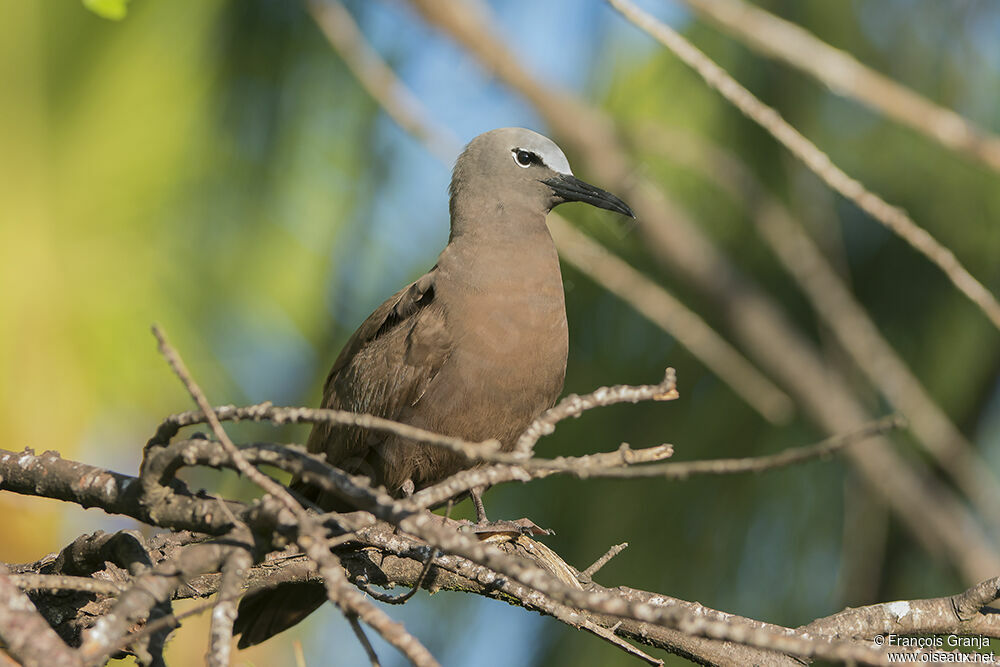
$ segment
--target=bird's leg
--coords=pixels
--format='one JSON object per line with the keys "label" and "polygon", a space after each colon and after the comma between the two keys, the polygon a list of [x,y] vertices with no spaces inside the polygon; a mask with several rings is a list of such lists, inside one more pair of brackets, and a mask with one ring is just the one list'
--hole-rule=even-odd
{"label": "bird's leg", "polygon": [[552,534],[552,531],[541,528],[528,519],[521,519],[514,521],[488,521],[481,496],[485,491],[487,487],[476,487],[468,491],[476,510],[477,522],[466,528],[481,537],[494,534],[531,535],[543,535]]}
{"label": "bird's leg", "polygon": [[[401,484],[400,490],[404,498],[408,498],[414,494],[415,490],[415,485],[412,479],[408,478]],[[394,529],[394,533],[399,534],[399,528],[397,525]]]}
{"label": "bird's leg", "polygon": [[486,524],[488,521],[484,505],[482,499],[482,494],[485,490],[485,487],[475,487],[469,492],[475,507],[478,524]]}

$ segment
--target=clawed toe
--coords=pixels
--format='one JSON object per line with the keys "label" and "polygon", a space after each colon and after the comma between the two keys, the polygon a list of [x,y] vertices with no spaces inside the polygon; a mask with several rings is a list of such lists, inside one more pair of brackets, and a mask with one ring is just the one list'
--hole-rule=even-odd
{"label": "clawed toe", "polygon": [[475,534],[481,539],[486,536],[497,534],[537,536],[542,535],[553,535],[554,531],[542,528],[529,519],[522,518],[517,520],[501,521],[496,521],[473,523],[469,522],[462,525],[459,530]]}

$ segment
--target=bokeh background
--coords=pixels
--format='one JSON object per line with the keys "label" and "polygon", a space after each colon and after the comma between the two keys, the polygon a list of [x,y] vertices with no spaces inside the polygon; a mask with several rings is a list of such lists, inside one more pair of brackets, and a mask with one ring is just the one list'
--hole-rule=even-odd
{"label": "bokeh background", "polygon": [[[347,335],[387,296],[428,268],[447,239],[447,167],[391,121],[355,80],[300,3],[283,0],[132,0],[122,21],[104,19],[77,2],[5,0],[0,35],[0,440],[7,449],[30,447],[126,472],[136,471],[143,444],[163,416],[191,407],[182,388],[157,355],[148,326],[162,323],[214,403],[315,404],[324,375]],[[631,544],[596,577],[603,583],[658,591],[727,611],[791,626],[861,603],[956,593],[971,583],[947,556],[924,549],[840,458],[758,475],[670,482],[558,479],[495,489],[485,497],[493,517],[528,517],[557,532],[545,542],[581,570],[616,542]],[[625,138],[651,126],[733,152],[803,223],[905,362],[994,470],[1000,463],[1000,334],[925,260],[850,203],[836,195],[668,53],[598,0],[497,0],[486,6],[493,30],[535,76],[608,112]],[[1000,291],[1000,176],[826,88],[791,68],[760,57],[672,0],[648,0],[643,6],[684,33],[863,182],[912,214],[996,294]],[[800,409],[784,424],[768,423],[684,348],[628,305],[571,267],[564,267],[571,340],[566,392],[584,392],[603,384],[657,382],[667,365],[677,368],[682,398],[672,403],[613,407],[590,413],[543,440],[538,451],[551,456],[673,442],[679,460],[763,454],[821,439],[825,433]],[[765,0],[759,4],[989,130],[1000,132],[1000,5],[978,0]],[[536,110],[400,1],[347,3],[364,34],[417,96],[431,119],[463,141],[494,127],[518,125],[549,131]],[[606,643],[535,614],[474,596],[422,593],[402,608],[388,608],[447,665],[612,665],[630,661]],[[765,289],[875,415],[892,410],[848,359],[756,233],[745,206],[652,141],[630,141],[639,174],[658,183],[738,267]],[[0,561],[32,561],[86,531],[131,527],[131,522],[53,502],[2,494],[0,500]],[[236,664],[292,665],[298,641],[306,665],[362,665],[363,652],[335,610],[326,609],[295,630],[237,657]],[[560,212],[731,336],[714,305],[656,261],[641,235],[608,213],[570,204]],[[170,642],[170,664],[196,664],[206,651],[205,623],[193,619]],[[903,433],[892,441],[905,460],[925,463],[927,456]],[[242,429],[236,435],[301,441],[305,432]],[[191,481],[227,493],[243,492],[232,478],[204,476]],[[383,665],[400,664],[399,654],[377,642]]]}

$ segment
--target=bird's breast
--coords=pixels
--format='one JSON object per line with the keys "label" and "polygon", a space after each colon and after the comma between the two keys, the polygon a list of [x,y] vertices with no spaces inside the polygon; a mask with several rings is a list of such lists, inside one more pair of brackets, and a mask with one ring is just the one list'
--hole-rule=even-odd
{"label": "bird's breast", "polygon": [[[453,244],[441,255],[436,289],[456,345],[470,355],[482,357],[487,364],[512,358],[530,360],[548,367],[554,365],[564,371],[568,346],[568,336],[563,283],[557,253],[548,232],[544,229],[535,238],[523,239],[516,243],[482,243],[469,247]],[[526,364],[519,363],[513,371],[527,371]]]}
{"label": "bird's breast", "polygon": [[[509,265],[511,272],[479,273],[467,282],[448,275],[440,276],[436,287],[446,307],[445,315],[452,340],[452,348],[440,378],[443,384],[456,388],[446,412],[463,424],[463,437],[478,440],[495,437],[508,446],[530,421],[553,404],[562,391],[568,351],[568,331],[562,282],[557,260],[553,251],[548,267],[536,263],[530,273],[516,270],[517,264]],[[476,418],[458,418],[457,412]]]}

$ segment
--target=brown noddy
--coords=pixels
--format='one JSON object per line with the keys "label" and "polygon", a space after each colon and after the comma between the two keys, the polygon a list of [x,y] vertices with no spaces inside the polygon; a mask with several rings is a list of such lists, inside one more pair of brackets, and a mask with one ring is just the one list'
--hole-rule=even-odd
{"label": "brown noddy", "polygon": [[[468,144],[455,163],[450,189],[451,235],[434,268],[389,298],[366,319],[348,341],[334,363],[324,385],[322,407],[372,414],[471,441],[499,440],[502,451],[511,451],[519,434],[557,399],[563,388],[568,350],[568,332],[562,279],[556,249],[545,222],[546,214],[559,203],[579,201],[634,217],[630,208],[620,198],[575,178],[563,153],[552,140],[524,128],[502,128],[479,135]],[[325,454],[330,463],[348,472],[366,476],[395,496],[409,495],[470,466],[468,460],[451,451],[385,433],[330,424],[316,424],[308,440],[308,451]],[[322,585],[287,584],[244,597],[234,631],[241,634],[240,648],[257,644],[302,620],[327,599]],[[291,487],[327,511],[352,511],[343,501],[294,480]],[[472,493],[480,523],[486,520],[478,489]]]}

